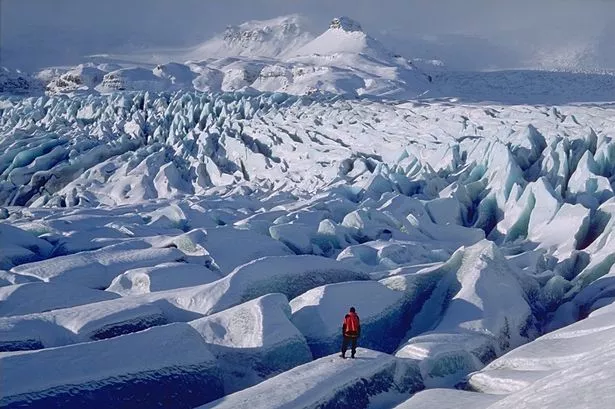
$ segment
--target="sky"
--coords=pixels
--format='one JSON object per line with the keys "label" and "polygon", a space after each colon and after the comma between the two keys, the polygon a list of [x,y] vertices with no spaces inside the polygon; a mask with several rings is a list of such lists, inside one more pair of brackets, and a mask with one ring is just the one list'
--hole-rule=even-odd
{"label": "sky", "polygon": [[332,17],[346,15],[360,22],[366,31],[397,52],[410,57],[441,59],[454,69],[480,70],[526,68],[557,69],[615,69],[615,0],[311,0],[0,0],[0,65],[32,71],[46,66],[76,64],[86,55],[158,48],[192,47],[223,31],[226,26],[253,19],[264,19],[295,13],[307,18],[309,30],[316,34],[324,31]]}

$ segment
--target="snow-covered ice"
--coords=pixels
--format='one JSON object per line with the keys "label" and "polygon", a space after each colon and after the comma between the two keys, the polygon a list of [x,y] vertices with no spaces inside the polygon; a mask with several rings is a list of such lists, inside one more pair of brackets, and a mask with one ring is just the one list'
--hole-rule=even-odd
{"label": "snow-covered ice", "polygon": [[0,316],[21,315],[77,306],[117,298],[115,295],[105,291],[90,289],[85,287],[72,284],[34,282],[0,287]]}
{"label": "snow-covered ice", "polygon": [[59,348],[50,348],[37,351],[0,354],[2,391],[1,404],[7,407],[18,407],[26,405],[35,408],[64,407],[68,408],[91,407],[146,408],[164,402],[175,407],[190,408],[201,403],[215,399],[224,394],[222,378],[214,357],[196,331],[187,324],[173,324],[103,341],[83,343]]}
{"label": "snow-covered ice", "polygon": [[218,359],[217,363],[222,368],[226,393],[230,393],[258,383],[262,380],[312,360],[312,355],[303,335],[290,321],[290,309],[287,298],[280,294],[270,294],[189,323],[200,333],[212,352]]}
{"label": "snow-covered ice", "polygon": [[441,390],[437,389],[421,392],[397,408],[403,409],[434,407],[451,407],[451,402],[457,402],[459,406],[453,407],[501,409],[524,408],[555,408],[565,406],[577,408],[595,408],[608,407],[614,395],[612,384],[614,376],[613,363],[613,306],[611,305],[592,313],[587,319],[543,336],[498,358],[481,371],[474,373],[469,377],[468,386],[473,392]]}
{"label": "snow-covered ice", "polygon": [[220,275],[201,265],[182,263],[164,263],[153,267],[149,267],[133,269],[119,275],[113,280],[107,291],[114,292],[123,296],[140,294],[177,288],[188,287],[210,283],[220,278]]}
{"label": "snow-covered ice", "polygon": [[[408,318],[405,310],[409,302],[405,297],[404,292],[393,290],[378,282],[372,281],[355,281],[328,285],[311,290],[292,300],[290,304],[293,310],[292,321],[306,337],[314,356],[319,357],[331,354],[340,349],[342,340],[341,331],[341,322],[349,306],[354,306],[359,313],[363,335],[360,342],[363,347],[370,348],[390,353],[396,349],[407,328],[403,327]],[[384,338],[381,334],[388,334]]]}
{"label": "snow-covered ice", "polygon": [[[615,225],[615,106],[615,75],[530,71],[458,72],[398,55],[351,18],[334,18],[324,32],[308,33],[299,15],[238,24],[194,48],[159,53],[155,62],[147,52],[93,57],[76,66],[50,67],[34,75],[0,69],[0,351],[0,405],[43,407],[268,407],[387,408],[488,408],[607,407],[613,398],[612,304],[615,299],[613,241]],[[339,355],[342,319],[350,306],[355,306],[363,324],[357,360],[342,360]]]}
{"label": "snow-covered ice", "polygon": [[357,359],[343,360],[336,355],[324,357],[300,366],[243,391],[238,392],[206,405],[201,409],[212,408],[271,408],[287,408],[294,407],[311,408],[344,406],[366,408],[370,399],[380,394],[394,391],[411,392],[421,388],[420,377],[415,369],[389,355],[366,349],[360,347],[357,351]]}

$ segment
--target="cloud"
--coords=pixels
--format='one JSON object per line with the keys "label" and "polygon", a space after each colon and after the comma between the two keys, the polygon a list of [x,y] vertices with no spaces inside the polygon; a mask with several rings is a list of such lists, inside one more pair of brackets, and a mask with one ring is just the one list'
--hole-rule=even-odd
{"label": "cloud", "polygon": [[0,5],[0,64],[33,70],[46,65],[77,63],[83,55],[153,47],[182,47],[194,45],[223,30],[225,26],[251,19],[264,19],[292,13],[302,14],[311,22],[309,29],[316,33],[324,30],[332,16],[349,15],[361,22],[365,29],[399,52],[411,56],[443,59],[452,67],[464,69],[525,68],[563,68],[567,67],[615,69],[615,29],[612,24],[615,19],[615,0],[377,0],[233,0],[217,1],[181,0],[1,0]]}

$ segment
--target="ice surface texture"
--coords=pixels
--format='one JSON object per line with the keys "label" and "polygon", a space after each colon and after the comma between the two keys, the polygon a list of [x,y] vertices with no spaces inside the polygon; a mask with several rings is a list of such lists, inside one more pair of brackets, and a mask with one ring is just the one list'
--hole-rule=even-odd
{"label": "ice surface texture", "polygon": [[[391,408],[422,388],[461,385],[512,398],[528,389],[544,392],[552,373],[576,370],[561,366],[598,344],[579,334],[579,345],[561,342],[561,355],[540,360],[541,351],[507,365],[503,357],[552,341],[539,335],[583,318],[598,319],[601,308],[613,301],[614,158],[612,106],[555,107],[409,103],[403,104],[277,94],[219,94],[134,92],[104,96],[5,98],[0,101],[0,329],[3,403],[17,406],[26,401],[44,407],[67,401],[76,408],[91,397],[106,407],[125,396],[141,396],[143,407],[172,405],[155,393],[164,387],[172,390],[176,406],[195,407],[225,396],[218,404],[292,407],[295,398],[309,407],[366,407],[386,401]],[[341,321],[350,304],[356,306],[364,326],[358,361],[344,361],[334,356],[340,344]],[[166,81],[182,82],[189,74],[179,66],[160,69]],[[403,404],[421,406],[435,395],[428,393]],[[505,402],[480,394],[475,406]],[[475,396],[458,392],[460,406]]]}

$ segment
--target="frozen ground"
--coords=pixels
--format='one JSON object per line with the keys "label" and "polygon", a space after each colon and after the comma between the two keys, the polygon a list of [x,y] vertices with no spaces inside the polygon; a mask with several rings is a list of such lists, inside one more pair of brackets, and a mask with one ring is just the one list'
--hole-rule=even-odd
{"label": "frozen ground", "polygon": [[[615,106],[600,101],[615,100],[613,77],[606,75],[525,72],[456,74],[398,58],[349,19],[338,19],[320,36],[305,35],[297,18],[284,18],[240,25],[189,53],[197,62],[156,66],[97,64],[42,72],[35,78],[2,70],[0,85],[12,94],[0,97],[0,368],[0,406],[11,407],[241,408],[481,408],[606,407],[613,398],[613,333],[615,201]],[[364,325],[356,361],[338,358],[342,317],[354,305]],[[399,98],[421,96],[455,96],[461,100]],[[48,83],[47,95],[40,94],[41,81]]]}

